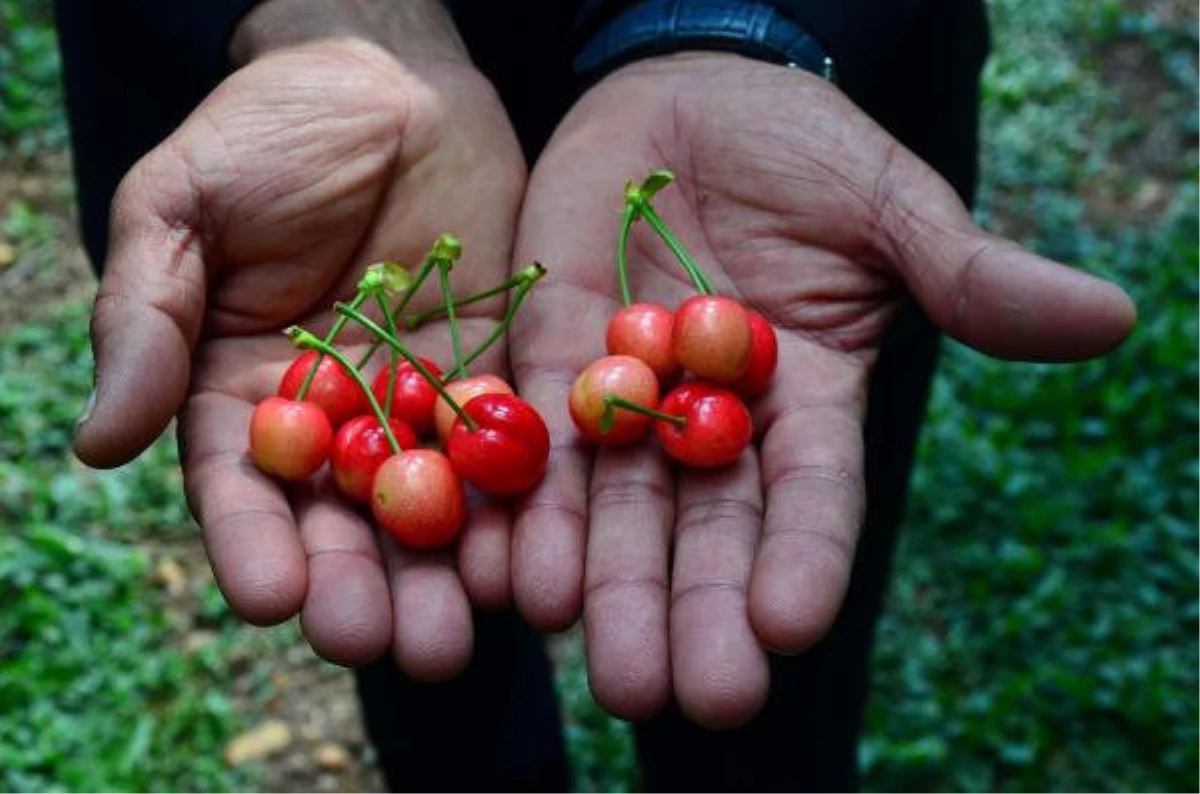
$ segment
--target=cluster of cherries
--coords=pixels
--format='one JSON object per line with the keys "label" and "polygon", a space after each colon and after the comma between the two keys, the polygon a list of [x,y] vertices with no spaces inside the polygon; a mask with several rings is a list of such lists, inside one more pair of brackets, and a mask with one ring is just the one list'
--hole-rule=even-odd
{"label": "cluster of cherries", "polygon": [[[716,294],[707,276],[650,203],[653,196],[673,180],[670,171],[660,170],[652,172],[641,184],[627,184],[617,255],[617,268],[624,306],[611,317],[606,330],[606,355],[590,363],[574,380],[569,395],[569,410],[575,425],[583,436],[601,445],[624,445],[646,438],[652,425],[662,451],[683,465],[704,468],[723,466],[735,462],[752,439],[752,420],[746,401],[765,393],[773,378],[778,355],[775,331],[765,318],[732,298]],[[626,249],[632,224],[643,218],[672,251],[697,290],[673,311],[658,303],[634,302],[629,285]]]}
{"label": "cluster of cherries", "polygon": [[[461,244],[450,234],[439,237],[415,276],[394,262],[369,265],[352,301],[333,305],[338,316],[324,339],[295,325],[286,331],[301,352],[286,370],[275,394],[257,403],[249,424],[250,453],[258,469],[285,480],[305,480],[328,463],[337,488],[352,501],[368,506],[381,527],[412,548],[435,548],[455,540],[467,520],[466,484],[493,497],[511,497],[535,487],[544,475],[550,447],[547,426],[539,413],[496,374],[468,375],[468,366],[502,337],[527,293],[546,271],[536,262],[495,287],[458,299],[451,295],[449,273],[461,254]],[[505,318],[478,348],[464,356],[455,309],[513,290]],[[455,360],[445,372],[431,359],[414,355],[405,344],[399,331],[411,331],[440,315],[448,322]],[[345,323],[354,322],[367,330],[373,339],[365,355],[355,364],[336,343]],[[436,269],[444,302],[438,308],[418,314],[404,315],[411,298]],[[367,375],[369,362],[382,345],[390,350],[390,362],[371,379]],[[380,322],[371,319],[363,309],[379,306]]]}

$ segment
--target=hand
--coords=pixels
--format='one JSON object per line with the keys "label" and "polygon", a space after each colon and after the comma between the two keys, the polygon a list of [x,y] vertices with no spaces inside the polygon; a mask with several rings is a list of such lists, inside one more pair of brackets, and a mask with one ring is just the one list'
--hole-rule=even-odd
{"label": "hand", "polygon": [[[767,651],[798,653],[820,639],[835,617],[846,588],[864,505],[862,434],[868,379],[884,330],[902,302],[914,297],[937,324],[955,338],[998,357],[1055,361],[1096,356],[1118,345],[1134,323],[1133,305],[1119,288],[1036,256],[978,229],[948,185],[826,82],[806,74],[729,55],[691,54],[641,62],[612,74],[584,96],[559,127],[531,177],[518,232],[517,261],[534,255],[549,265],[549,276],[514,327],[509,350],[519,389],[549,418],[554,446],[548,477],[515,521],[513,585],[516,604],[532,622],[549,630],[569,625],[582,607],[591,687],[600,703],[626,719],[648,718],[673,696],[686,714],[705,726],[734,726],[754,715],[768,692]],[[621,303],[613,264],[623,183],[661,167],[674,171],[676,181],[654,203],[724,294],[733,295],[764,314],[778,329],[780,354],[774,387],[754,405],[758,444],[735,465],[720,471],[673,470],[651,444],[593,452],[574,432],[566,408],[569,385],[584,365],[604,353],[604,324]],[[634,298],[676,306],[693,289],[667,248],[640,222],[630,247]]]}
{"label": "hand", "polygon": [[[247,424],[254,402],[274,392],[288,363],[299,354],[280,331],[295,322],[322,334],[332,322],[332,302],[351,298],[367,264],[387,258],[415,266],[441,231],[461,238],[465,254],[453,272],[453,288],[466,294],[507,278],[517,207],[524,185],[524,162],[495,93],[453,42],[425,51],[405,61],[360,37],[316,39],[259,54],[216,89],[171,136],[131,170],[115,197],[111,249],[92,318],[97,381],[94,408],[78,430],[76,449],[81,460],[97,466],[118,466],[134,457],[163,431],[178,411],[184,484],[221,588],[235,611],[254,624],[274,624],[299,613],[305,635],[319,654],[335,662],[358,665],[392,648],[403,669],[420,678],[441,678],[457,672],[471,656],[472,634],[468,595],[484,606],[508,600],[508,519],[495,507],[476,511],[456,562],[439,555],[409,553],[384,539],[324,481],[311,488],[286,488],[257,471],[247,458]],[[415,352],[448,362],[445,325],[432,322],[412,338]],[[464,309],[466,345],[477,344],[493,328],[502,307],[489,314]],[[436,275],[414,304],[437,304]],[[504,351],[498,349],[477,371],[500,371]],[[261,37],[240,38],[252,50]]]}

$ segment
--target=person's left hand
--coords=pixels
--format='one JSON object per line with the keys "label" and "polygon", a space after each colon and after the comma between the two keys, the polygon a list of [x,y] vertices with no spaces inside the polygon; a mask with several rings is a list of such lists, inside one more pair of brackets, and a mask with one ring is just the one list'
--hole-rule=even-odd
{"label": "person's left hand", "polygon": [[[735,726],[756,713],[768,689],[767,649],[795,653],[815,643],[833,622],[846,588],[864,508],[862,428],[869,376],[884,331],[901,303],[914,297],[942,330],[981,350],[1007,359],[1070,360],[1099,355],[1121,343],[1134,321],[1131,303],[1118,287],[1036,256],[977,228],[950,186],[825,81],[803,73],[727,55],[690,55],[644,61],[614,73],[587,94],[562,123],[531,176],[518,233],[517,260],[535,257],[547,263],[550,273],[515,324],[508,349],[520,391],[547,415],[555,445],[547,477],[515,521],[513,595],[524,616],[543,629],[562,629],[583,612],[590,684],[599,702],[622,718],[645,719],[674,697],[686,715],[706,726]],[[595,451],[575,432],[567,411],[567,392],[578,371],[603,354],[606,323],[621,302],[613,263],[623,185],[661,167],[677,178],[654,202],[718,287],[764,314],[778,330],[779,362],[774,385],[753,407],[759,440],[735,465],[714,472],[672,468],[652,443]],[[669,251],[641,222],[631,242],[634,299],[675,306],[693,290]]]}

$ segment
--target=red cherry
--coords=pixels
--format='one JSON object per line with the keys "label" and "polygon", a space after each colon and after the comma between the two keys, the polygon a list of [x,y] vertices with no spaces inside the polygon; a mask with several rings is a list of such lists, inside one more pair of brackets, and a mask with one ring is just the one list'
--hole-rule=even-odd
{"label": "red cherry", "polygon": [[371,503],[372,513],[381,526],[400,541],[413,548],[426,549],[444,546],[456,538],[463,526],[466,515],[466,504],[464,487],[448,458],[437,450],[411,449],[389,457],[378,468],[372,486]]}
{"label": "red cherry", "polygon": [[[369,412],[369,403],[362,389],[350,374],[333,357],[325,356],[321,360],[316,373],[303,400],[319,405],[326,413],[332,426],[336,428],[353,417]],[[284,373],[277,392],[278,396],[294,400],[306,379],[318,352],[311,349],[298,356]]]}
{"label": "red cherry", "polygon": [[[461,406],[477,396],[490,393],[505,394],[513,394],[513,390],[507,382],[495,375],[485,374],[449,382],[445,387],[445,391]],[[438,437],[444,444],[448,439],[452,428],[458,417],[455,411],[445,400],[439,399],[435,407],[435,425]]]}
{"label": "red cherry", "polygon": [[747,310],[747,316],[750,322],[751,332],[751,348],[749,365],[741,377],[730,386],[734,391],[746,397],[754,397],[762,394],[768,389],[773,378],[777,364],[778,354],[778,346],[775,331],[769,322],[758,312]]}
{"label": "red cherry", "polygon": [[663,420],[655,420],[656,434],[663,449],[672,458],[687,465],[706,468],[726,465],[736,461],[750,441],[752,434],[752,422],[750,414],[742,400],[734,393],[705,383],[692,382],[682,384],[667,395],[658,408],[662,413],[684,417],[682,426]]}
{"label": "red cherry", "polygon": [[464,412],[476,423],[476,430],[471,430],[461,418],[455,421],[445,449],[458,474],[486,493],[502,496],[523,493],[538,484],[544,475],[550,447],[549,433],[543,418],[529,403],[514,395],[488,393],[473,398],[463,405]]}
{"label": "red cherry", "polygon": [[249,427],[249,442],[252,459],[261,471],[287,480],[302,480],[317,471],[329,456],[334,434],[326,413],[315,403],[271,396],[258,403],[251,416]]}
{"label": "red cherry", "polygon": [[[397,362],[390,415],[408,424],[419,435],[427,434],[434,429],[434,411],[438,396],[436,390],[414,366],[406,360]],[[385,367],[375,378],[372,384],[372,391],[379,404],[385,408],[390,367]],[[423,357],[419,357],[420,363],[441,381],[442,372],[436,363]]]}
{"label": "red cherry", "polygon": [[[352,419],[342,425],[335,434],[330,460],[333,476],[340,490],[350,498],[363,503],[370,503],[372,482],[378,467],[393,453],[382,426],[374,415],[364,415]],[[418,446],[418,437],[406,423],[394,418],[389,418],[388,423],[402,450]]]}
{"label": "red cherry", "polygon": [[636,303],[624,307],[614,314],[608,324],[606,332],[606,349],[610,355],[629,355],[640,359],[650,366],[660,383],[667,383],[677,377],[681,369],[673,349],[672,333],[675,319],[675,314],[659,304]]}
{"label": "red cherry", "polygon": [[751,340],[751,326],[745,310],[735,299],[717,295],[694,295],[683,302],[675,313],[672,339],[675,356],[681,365],[699,377],[720,383],[733,383],[745,372],[750,362]]}
{"label": "red cherry", "polygon": [[612,413],[612,425],[606,432],[602,432],[601,421],[608,406],[605,400],[606,395],[612,395],[649,408],[657,407],[659,397],[659,384],[650,366],[638,358],[624,355],[610,355],[595,360],[577,376],[571,387],[568,405],[573,422],[585,438],[606,445],[618,445],[632,442],[644,437],[653,419],[649,416],[617,407]]}

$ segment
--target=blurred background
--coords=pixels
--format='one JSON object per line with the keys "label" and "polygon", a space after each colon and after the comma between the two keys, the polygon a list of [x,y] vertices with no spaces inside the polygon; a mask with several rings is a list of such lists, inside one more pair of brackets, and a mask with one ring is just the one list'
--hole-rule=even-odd
{"label": "blurred background", "polygon": [[[950,343],[936,385],[896,573],[875,656],[875,686],[861,759],[867,790],[1196,791],[1198,783],[1197,8],[1184,0],[990,0],[995,47],[985,78],[980,222],[1047,255],[1114,279],[1135,295],[1141,323],[1123,349],[1099,362],[1052,368],[992,361]],[[315,659],[293,624],[263,631],[240,624],[216,589],[182,497],[172,437],[165,437],[133,464],[112,472],[87,471],[69,453],[72,426],[90,388],[89,302],[96,286],[77,243],[55,35],[48,0],[0,0],[0,790],[381,791],[359,724],[350,675]],[[639,786],[628,730],[594,706],[574,641],[557,639],[558,679],[579,791],[630,790]]]}

